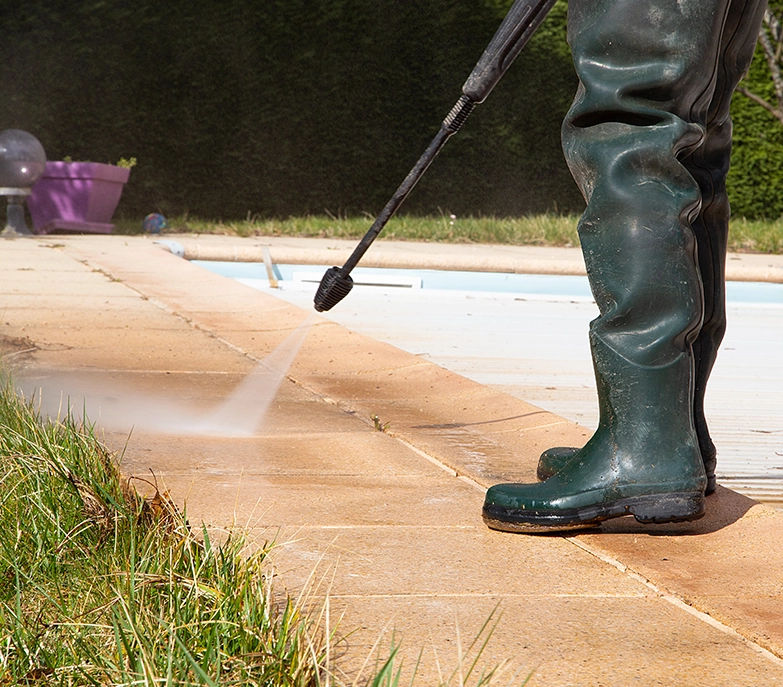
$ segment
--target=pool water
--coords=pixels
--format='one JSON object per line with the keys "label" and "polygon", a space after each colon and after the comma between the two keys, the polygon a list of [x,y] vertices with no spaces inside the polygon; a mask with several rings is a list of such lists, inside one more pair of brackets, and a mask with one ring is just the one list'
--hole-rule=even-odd
{"label": "pool water", "polygon": [[[358,285],[371,287],[388,285],[409,288],[504,293],[517,293],[592,298],[587,278],[582,276],[469,272],[463,271],[413,270],[356,267],[350,275]],[[727,282],[727,301],[751,303],[783,303],[783,284],[752,282]],[[192,261],[197,264],[221,275],[240,280],[258,280],[269,283],[264,263],[219,262],[215,261]],[[273,265],[274,275],[280,281],[282,288],[298,288],[304,283],[318,283],[329,266]]]}

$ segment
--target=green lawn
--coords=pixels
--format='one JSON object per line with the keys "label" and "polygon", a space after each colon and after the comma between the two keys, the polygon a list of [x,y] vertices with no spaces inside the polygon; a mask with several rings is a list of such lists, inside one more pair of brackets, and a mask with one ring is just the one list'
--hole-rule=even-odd
{"label": "green lawn", "polygon": [[[576,230],[577,216],[545,214],[517,218],[457,217],[446,215],[435,217],[400,216],[392,219],[378,239],[394,240],[553,246],[579,246],[579,241]],[[244,237],[255,236],[294,236],[359,239],[366,233],[374,219],[370,217],[339,218],[326,216],[306,216],[283,219],[250,219],[242,221],[210,221],[182,217],[169,219],[169,232],[217,233]],[[783,253],[783,220],[749,220],[738,218],[731,221],[729,250],[774,253]],[[115,229],[117,233],[135,234],[141,232],[142,220],[119,220]]]}

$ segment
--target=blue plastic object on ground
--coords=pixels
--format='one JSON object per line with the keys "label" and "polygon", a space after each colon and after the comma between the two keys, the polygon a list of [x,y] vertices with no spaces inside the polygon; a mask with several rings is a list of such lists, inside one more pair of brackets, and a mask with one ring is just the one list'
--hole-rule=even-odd
{"label": "blue plastic object on ground", "polygon": [[168,226],[166,218],[162,215],[157,213],[151,213],[146,216],[143,222],[143,228],[145,233],[160,234],[162,230],[167,228]]}

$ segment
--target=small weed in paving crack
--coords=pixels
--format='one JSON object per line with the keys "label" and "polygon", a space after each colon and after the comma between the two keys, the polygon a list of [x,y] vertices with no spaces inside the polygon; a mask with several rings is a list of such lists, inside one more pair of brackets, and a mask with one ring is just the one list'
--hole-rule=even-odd
{"label": "small weed in paving crack", "polygon": [[370,416],[373,423],[374,427],[377,431],[386,433],[390,426],[390,422],[383,423],[377,414],[373,414]]}

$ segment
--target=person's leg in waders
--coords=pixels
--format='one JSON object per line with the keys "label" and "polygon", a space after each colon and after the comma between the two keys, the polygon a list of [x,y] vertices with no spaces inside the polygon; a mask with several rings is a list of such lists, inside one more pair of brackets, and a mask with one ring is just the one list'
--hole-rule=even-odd
{"label": "person's leg in waders", "polygon": [[750,62],[765,3],[759,0],[571,0],[569,4],[569,39],[581,85],[563,126],[564,150],[569,166],[588,204],[578,227],[589,278],[600,314],[589,327],[601,419],[594,435],[581,450],[556,454],[554,474],[539,484],[500,484],[487,491],[483,515],[489,527],[512,531],[543,532],[591,527],[608,518],[632,513],[641,522],[689,521],[703,516],[709,470],[714,484],[714,450],[703,416],[703,394],[725,326],[723,281],[728,213],[725,184],[730,144],[728,105],[732,90]]}
{"label": "person's leg in waders", "polygon": [[[717,73],[716,87],[708,112],[705,141],[693,154],[681,161],[698,183],[702,196],[702,205],[698,216],[691,225],[697,241],[698,264],[704,292],[704,323],[692,347],[695,361],[694,421],[707,477],[707,495],[716,490],[716,449],[711,439],[704,411],[704,401],[707,384],[726,327],[725,304],[725,270],[729,217],[729,202],[726,190],[726,178],[730,162],[732,128],[729,109],[734,90],[749,66],[752,57],[765,2],[754,2],[735,7],[729,14],[720,49],[721,67]],[[579,449],[571,447],[559,447],[546,450],[540,457],[537,473],[539,480],[546,480],[564,467]]]}

